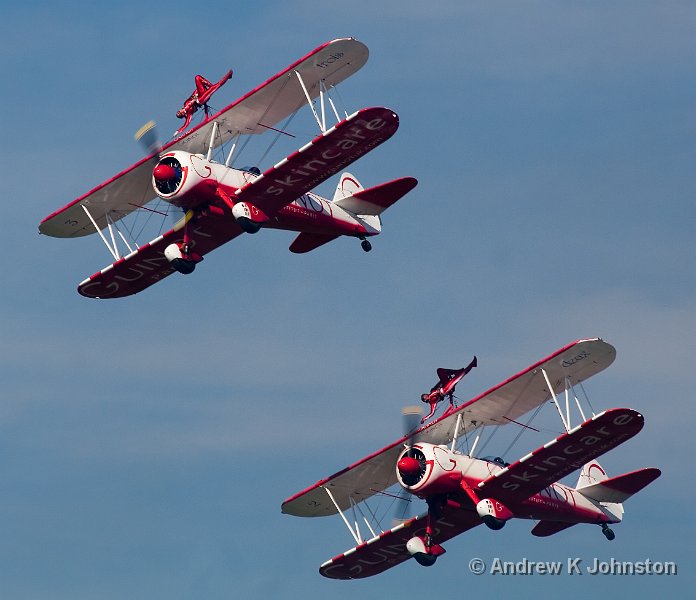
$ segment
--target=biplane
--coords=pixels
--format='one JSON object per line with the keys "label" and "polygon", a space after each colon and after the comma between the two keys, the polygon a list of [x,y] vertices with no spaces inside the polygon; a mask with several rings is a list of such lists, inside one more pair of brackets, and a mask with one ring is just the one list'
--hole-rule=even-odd
{"label": "biplane", "polygon": [[[150,142],[150,155],[44,219],[39,226],[40,233],[70,239],[97,232],[113,258],[113,263],[80,283],[77,292],[91,298],[116,298],[136,294],[176,271],[189,275],[206,254],[245,232],[251,234],[269,228],[300,232],[289,248],[294,253],[307,253],[343,235],[358,238],[364,251],[372,249],[368,238],[381,233],[381,214],[418,184],[415,178],[404,177],[365,189],[348,171],[341,174],[333,199],[322,198],[311,190],[390,138],[398,130],[399,118],[392,110],[378,106],[340,115],[332,94],[338,84],[359,70],[368,59],[368,47],[353,38],[342,38],[323,44],[227,107],[210,116],[207,104],[212,93],[231,77],[231,71],[216,84],[202,87],[204,96],[194,98],[190,113],[203,101],[206,109],[204,121],[160,147]],[[277,124],[284,120],[286,125],[304,105],[308,105],[320,132],[316,137],[264,172],[258,167],[233,167],[244,141],[268,131],[295,137]],[[171,229],[142,245],[132,241],[134,227],[120,227],[126,215],[162,213],[150,202],[162,202],[183,212]],[[225,160],[213,160],[215,149]],[[326,123],[335,117],[336,124]]]}
{"label": "biplane", "polygon": [[[598,525],[607,539],[612,540],[615,535],[610,525],[622,521],[624,501],[660,476],[660,469],[645,468],[610,478],[596,459],[637,434],[644,425],[643,415],[629,408],[616,408],[586,415],[578,388],[588,378],[608,367],[615,359],[615,348],[597,338],[573,342],[504,382],[437,419],[410,432],[393,443],[284,501],[281,512],[306,518],[340,514],[356,545],[319,566],[321,575],[337,579],[365,578],[380,573],[413,557],[422,566],[432,566],[445,551],[442,543],[483,523],[492,530],[499,530],[512,518],[537,520],[531,534],[544,538],[581,523]],[[476,458],[476,450],[485,427],[509,425],[532,428],[518,419],[548,402],[555,404],[565,432],[511,464],[498,457]],[[383,530],[376,510],[369,504],[378,496],[397,497],[387,489],[399,485],[409,498],[425,500],[427,511]],[[558,482],[576,470],[581,471],[575,488]],[[571,424],[571,412],[583,420],[577,425]],[[458,450],[458,443],[467,438],[466,450]]]}

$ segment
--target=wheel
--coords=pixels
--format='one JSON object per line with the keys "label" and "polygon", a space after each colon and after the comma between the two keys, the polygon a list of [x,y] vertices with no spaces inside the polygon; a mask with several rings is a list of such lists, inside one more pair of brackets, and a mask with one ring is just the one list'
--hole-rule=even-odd
{"label": "wheel", "polygon": [[370,252],[372,248],[372,247],[371,243],[367,240],[363,240],[361,243],[361,245],[362,249],[366,252]]}
{"label": "wheel", "polygon": [[417,553],[413,555],[415,560],[421,565],[427,567],[432,566],[435,564],[437,557],[431,554],[421,553]]}
{"label": "wheel", "polygon": [[185,275],[190,274],[195,270],[196,264],[194,261],[188,260],[181,258],[176,258],[171,261],[172,267],[178,272]]}
{"label": "wheel", "polygon": [[602,527],[602,533],[603,533],[607,540],[611,541],[615,539],[615,532],[611,529],[605,524]]}
{"label": "wheel", "polygon": [[252,220],[246,217],[240,217],[236,219],[240,226],[245,233],[253,234],[257,233],[260,229],[261,225],[252,221]]}

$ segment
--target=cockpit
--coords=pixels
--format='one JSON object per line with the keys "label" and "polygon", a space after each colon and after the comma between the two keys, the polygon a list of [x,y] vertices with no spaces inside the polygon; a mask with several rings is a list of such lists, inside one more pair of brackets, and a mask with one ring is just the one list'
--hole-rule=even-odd
{"label": "cockpit", "polygon": [[482,458],[482,460],[495,464],[498,466],[502,467],[506,467],[510,465],[511,464],[505,461],[500,457],[490,455]]}

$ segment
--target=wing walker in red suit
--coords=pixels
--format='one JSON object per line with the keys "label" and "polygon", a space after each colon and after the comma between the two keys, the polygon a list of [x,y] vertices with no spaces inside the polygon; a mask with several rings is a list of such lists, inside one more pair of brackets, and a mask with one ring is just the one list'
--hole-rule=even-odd
{"label": "wing walker in red suit", "polygon": [[421,395],[421,400],[425,403],[430,403],[430,413],[421,420],[422,424],[433,416],[439,403],[447,397],[449,399],[450,405],[443,415],[445,416],[455,409],[453,399],[456,386],[462,378],[477,366],[477,359],[475,356],[468,366],[457,370],[440,368],[436,371],[439,378],[438,382],[432,387],[429,393],[425,393]]}
{"label": "wing walker in red suit", "polygon": [[199,74],[195,76],[195,90],[184,103],[182,107],[176,114],[177,117],[185,120],[184,124],[175,132],[174,136],[178,135],[187,129],[194,114],[202,107],[203,107],[207,117],[209,116],[209,111],[208,102],[214,93],[232,77],[233,71],[229,70],[215,85]]}

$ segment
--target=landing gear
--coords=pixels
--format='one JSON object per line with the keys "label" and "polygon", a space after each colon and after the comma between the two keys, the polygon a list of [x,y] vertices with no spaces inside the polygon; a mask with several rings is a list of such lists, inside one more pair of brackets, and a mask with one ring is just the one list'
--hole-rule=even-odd
{"label": "landing gear", "polygon": [[187,244],[181,244],[173,243],[166,247],[163,253],[172,267],[178,272],[182,274],[190,274],[195,270],[196,264],[202,260],[202,256],[190,251],[190,246]]}
{"label": "landing gear", "polygon": [[608,525],[604,522],[602,525],[602,531],[603,535],[607,538],[607,540],[611,541],[615,539],[615,534],[612,529],[610,529]]}
{"label": "landing gear", "polygon": [[406,549],[420,565],[428,567],[434,565],[438,557],[445,553],[445,549],[440,545],[433,542],[433,535],[432,518],[438,518],[441,512],[440,507],[443,498],[427,498],[428,510],[425,533],[424,535],[416,535],[409,540],[406,545]]}
{"label": "landing gear", "polygon": [[361,244],[362,249],[366,252],[370,252],[372,248],[372,246],[370,242],[363,236],[362,236],[358,239],[362,239]]}
{"label": "landing gear", "polygon": [[486,526],[492,530],[497,531],[503,528],[506,523],[506,521],[495,517],[491,515],[485,515],[481,517],[483,522]]}
{"label": "landing gear", "polygon": [[246,217],[237,217],[237,222],[245,233],[253,234],[257,233],[261,228],[261,224],[257,223]]}
{"label": "landing gear", "polygon": [[440,555],[444,554],[445,550],[440,545],[432,543],[431,534],[427,533],[423,536],[416,536],[410,539],[405,546],[407,550],[420,565],[426,567],[433,566]]}
{"label": "landing gear", "polygon": [[171,266],[178,272],[185,275],[193,273],[195,269],[196,263],[192,261],[181,258],[176,258],[171,261]]}
{"label": "landing gear", "polygon": [[419,552],[413,555],[414,559],[422,566],[428,567],[434,565],[437,559],[437,556],[431,554],[427,554]]}

